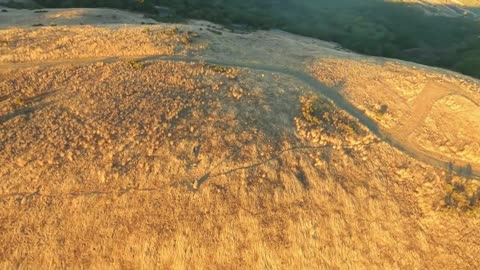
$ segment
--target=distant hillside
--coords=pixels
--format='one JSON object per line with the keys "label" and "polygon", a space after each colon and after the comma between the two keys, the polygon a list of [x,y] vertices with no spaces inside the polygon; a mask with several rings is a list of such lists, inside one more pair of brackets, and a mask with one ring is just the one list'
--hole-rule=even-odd
{"label": "distant hillside", "polygon": [[[106,0],[102,1],[79,0],[74,2],[67,0],[60,1],[36,0],[40,4],[50,7],[94,7],[101,6],[140,10],[151,13],[151,17],[161,20],[203,19],[233,27],[243,26],[252,29],[279,29],[306,36],[339,43],[343,47],[364,54],[412,61],[423,64],[451,69],[480,79],[480,26],[476,20],[475,7],[479,1],[413,1],[355,0],[317,1],[311,0],[246,0],[242,1],[232,0],[188,0],[184,1],[172,0],[155,0],[135,1],[131,0],[115,1]],[[170,14],[152,15],[158,12],[155,5],[160,5],[170,8]],[[427,16],[432,15],[449,15],[447,16]]]}
{"label": "distant hillside", "polygon": [[116,8],[138,10],[145,11],[149,11],[154,10],[153,0],[98,0],[100,1],[92,0],[77,0],[73,1],[69,0],[34,0],[38,3],[46,7],[112,7]]}
{"label": "distant hillside", "polygon": [[[240,2],[231,0],[221,0],[214,3],[204,0],[194,0],[181,2],[173,0],[165,0],[161,3],[172,8],[177,16],[188,18],[204,19],[228,25],[246,24],[254,28],[277,28],[294,33],[329,41],[334,41],[346,48],[360,53],[406,60],[429,65],[443,67],[458,71],[471,76],[480,77],[480,43],[478,37],[480,33],[480,28],[473,15],[468,16],[426,16],[425,11],[425,5],[387,2],[380,0],[355,1],[351,0],[325,1],[302,0],[294,1],[262,1],[248,0]],[[430,5],[429,8],[445,9],[445,6],[436,6]]]}

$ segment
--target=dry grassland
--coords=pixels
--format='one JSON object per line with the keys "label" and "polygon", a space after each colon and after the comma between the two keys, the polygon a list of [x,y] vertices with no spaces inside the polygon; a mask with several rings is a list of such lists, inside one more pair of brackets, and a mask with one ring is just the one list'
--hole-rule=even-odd
{"label": "dry grassland", "polygon": [[[473,269],[480,267],[480,223],[478,182],[457,177],[412,159],[377,138],[358,122],[296,79],[277,74],[197,63],[160,61],[142,62],[133,60],[76,65],[62,65],[3,70],[0,74],[0,235],[0,268],[181,269]],[[178,29],[156,26],[147,30],[143,27],[115,28],[70,27],[0,30],[0,63],[101,57],[136,56],[148,54],[187,55],[208,45],[208,50],[195,53],[217,59],[272,63],[301,71],[316,52],[334,56],[333,48],[283,34],[262,32],[243,35],[201,33],[202,41],[194,40],[186,30],[203,27],[196,25]],[[364,109],[386,129],[394,129],[415,106],[415,100],[428,80],[450,77],[434,73],[417,72],[399,64],[368,64],[353,54],[352,59],[324,60],[310,69],[320,80],[332,86],[339,86],[351,102]],[[476,108],[466,101],[445,97],[432,103],[432,113],[426,110],[426,128],[439,132],[454,131],[440,125],[435,114],[472,113]],[[463,85],[464,95],[479,95],[473,82],[452,78],[452,82]],[[474,115],[461,119],[461,126],[476,120]],[[378,110],[384,103],[389,108],[380,114]],[[465,141],[476,139],[465,132]]]}
{"label": "dry grassland", "polygon": [[114,56],[118,57],[152,55],[184,55],[189,51],[202,48],[202,44],[192,44],[193,37],[189,33],[174,26],[147,26],[110,27],[75,26],[75,27],[60,26],[58,27],[43,27],[36,29],[17,28],[5,29],[0,29],[0,63],[14,63],[30,61],[74,59],[83,58],[108,57]]}
{"label": "dry grassland", "polygon": [[[442,173],[406,157],[383,143],[377,141],[352,119],[292,79],[242,70],[218,68],[206,65],[165,62],[143,64],[138,69],[125,61],[112,64],[29,69],[2,74],[2,96],[17,96],[6,101],[8,105],[1,115],[0,151],[1,211],[0,260],[4,268],[116,268],[213,269],[258,268],[274,269],[387,268],[465,268],[477,265],[479,220],[473,207],[456,208],[454,203],[445,204],[445,195],[456,190],[448,186]],[[322,121],[334,121],[336,128],[324,131]],[[452,199],[465,200],[457,191]]]}
{"label": "dry grassland", "polygon": [[453,161],[460,161],[464,163],[480,164],[479,144],[480,140],[478,127],[480,127],[480,84],[475,80],[449,72],[435,72],[424,67],[411,66],[386,60],[356,60],[328,58],[317,62],[311,67],[311,72],[320,80],[330,86],[338,88],[353,104],[362,109],[384,129],[398,137],[414,143],[419,147]]}

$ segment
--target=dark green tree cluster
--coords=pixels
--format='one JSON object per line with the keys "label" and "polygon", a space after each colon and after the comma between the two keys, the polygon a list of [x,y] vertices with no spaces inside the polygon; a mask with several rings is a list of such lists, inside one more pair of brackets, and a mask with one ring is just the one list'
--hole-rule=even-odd
{"label": "dark green tree cluster", "polygon": [[59,8],[82,7],[86,7],[90,8],[99,7],[106,7],[124,9],[136,10],[140,11],[151,12],[155,11],[154,4],[153,0],[36,0],[37,3],[43,6],[53,8]]}

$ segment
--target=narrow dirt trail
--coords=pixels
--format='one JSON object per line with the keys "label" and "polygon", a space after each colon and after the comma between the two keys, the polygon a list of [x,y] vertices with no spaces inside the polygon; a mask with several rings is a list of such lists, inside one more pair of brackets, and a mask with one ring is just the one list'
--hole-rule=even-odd
{"label": "narrow dirt trail", "polygon": [[415,102],[411,109],[409,113],[399,120],[401,124],[394,128],[391,132],[397,136],[406,138],[411,135],[412,132],[422,125],[424,121],[430,112],[436,102],[446,96],[453,94],[455,92],[449,87],[436,83],[428,83],[425,87],[421,93],[416,97]]}
{"label": "narrow dirt trail", "polygon": [[[210,59],[197,57],[179,56],[147,55],[142,56],[130,57],[106,57],[60,60],[42,61],[15,63],[4,63],[0,64],[0,70],[5,71],[9,69],[36,67],[47,67],[59,65],[72,65],[91,64],[100,62],[107,63],[129,60],[146,61],[166,61],[179,62],[202,63],[221,66],[251,69],[252,70],[282,74],[294,78],[310,87],[335,104],[336,106],[345,111],[365,126],[374,134],[396,149],[413,158],[429,165],[446,170],[449,166],[450,159],[435,153],[429,152],[409,142],[402,132],[389,131],[381,129],[376,122],[355,106],[336,90],[328,87],[319,81],[311,75],[304,72],[282,67],[259,64],[241,63],[240,62]],[[417,109],[419,116],[411,120],[406,122],[405,129],[409,132],[413,131],[416,125],[422,121],[428,114],[435,101],[453,91],[441,84],[440,91],[434,91],[428,89],[436,89],[428,87],[420,96],[414,107],[414,113]],[[468,163],[460,162],[453,166],[452,172],[459,175],[462,175],[464,168]],[[474,164],[470,178],[480,180],[480,165]],[[473,100],[474,104],[479,104]]]}
{"label": "narrow dirt trail", "polygon": [[444,162],[454,162],[457,164],[465,164],[462,166],[466,166],[465,161],[459,158],[445,158],[437,153],[426,150],[417,142],[412,137],[413,132],[422,126],[430,113],[435,103],[448,96],[454,96],[452,95],[463,97],[469,100],[476,105],[480,107],[480,103],[476,102],[475,97],[468,93],[460,90],[455,85],[448,83],[434,82],[426,85],[422,92],[416,97],[410,113],[406,115],[398,121],[402,123],[392,130],[388,132],[390,137],[397,138],[398,142],[404,145],[409,145],[409,147],[417,149],[431,156],[435,156],[439,159],[443,159]]}
{"label": "narrow dirt trail", "polygon": [[474,97],[468,93],[461,91],[454,85],[447,83],[434,82],[426,85],[422,92],[417,96],[409,114],[408,114],[398,121],[401,123],[390,132],[400,138],[407,138],[418,128],[423,124],[436,102],[448,96],[454,95],[463,97],[473,102],[476,106],[480,106],[478,102],[476,102]]}

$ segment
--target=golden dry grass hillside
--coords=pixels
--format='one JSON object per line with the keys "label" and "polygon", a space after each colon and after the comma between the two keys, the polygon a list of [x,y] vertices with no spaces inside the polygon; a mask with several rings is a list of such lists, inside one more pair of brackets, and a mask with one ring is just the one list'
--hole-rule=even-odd
{"label": "golden dry grass hillside", "polygon": [[359,108],[378,123],[388,133],[395,135],[398,140],[409,141],[409,144],[416,144],[418,148],[440,156],[445,160],[478,166],[480,161],[478,128],[480,124],[480,118],[476,117],[480,112],[480,88],[477,80],[452,73],[439,70],[434,70],[416,65],[407,65],[392,61],[339,59],[335,58],[326,58],[312,64],[311,71],[315,77],[332,87],[340,87],[343,94]]}
{"label": "golden dry grass hillside", "polygon": [[0,63],[11,63],[31,61],[77,59],[83,59],[103,57],[131,57],[147,55],[182,55],[188,50],[194,50],[190,44],[192,37],[190,33],[179,31],[176,27],[150,26],[133,26],[129,27],[110,25],[105,27],[79,26],[66,26],[34,28],[27,28],[1,29],[0,46]]}
{"label": "golden dry grass hillside", "polygon": [[[205,22],[194,21],[187,25],[129,26],[72,26],[32,28],[12,28],[0,30],[0,246],[0,268],[7,269],[395,269],[474,269],[479,267],[480,238],[480,183],[430,161],[454,159],[458,164],[471,163],[473,175],[478,162],[475,148],[479,82],[452,73],[392,60],[369,58],[339,50],[336,45],[279,32],[234,33]],[[422,107],[416,100],[427,89],[442,89],[446,84],[456,85]],[[466,146],[464,153],[444,141],[456,139]],[[405,137],[409,138],[393,144],[385,138]],[[427,155],[431,159],[419,159],[412,152]],[[409,123],[407,115],[423,114]]]}
{"label": "golden dry grass hillside", "polygon": [[[88,25],[93,24],[97,25],[118,24],[155,24],[154,20],[147,18],[142,14],[138,14],[114,9],[87,8],[79,9],[38,9],[32,10],[18,9],[2,7],[2,11],[0,14],[0,28],[7,28],[13,25],[24,27],[40,26],[75,25]],[[11,0],[0,0],[0,7],[3,1],[7,3]],[[29,5],[35,5],[30,1],[23,1]],[[14,2],[19,2],[18,0]]]}

